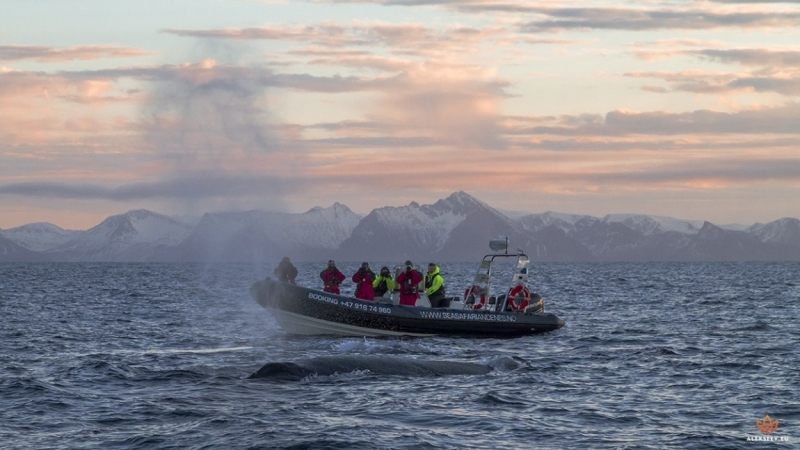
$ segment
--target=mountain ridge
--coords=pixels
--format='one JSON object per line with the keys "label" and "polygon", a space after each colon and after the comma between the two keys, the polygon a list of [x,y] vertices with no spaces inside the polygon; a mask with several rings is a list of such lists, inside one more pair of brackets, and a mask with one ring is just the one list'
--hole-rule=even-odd
{"label": "mountain ridge", "polygon": [[374,209],[365,216],[356,214],[345,205],[337,202],[326,208],[317,206],[298,214],[251,210],[206,213],[193,225],[143,208],[111,216],[86,231],[66,230],[44,221],[0,231],[0,261],[143,262],[271,262],[287,254],[297,261],[325,261],[330,258],[348,261],[473,261],[487,253],[489,239],[508,237],[511,251],[522,248],[536,261],[570,262],[723,261],[800,261],[800,220],[788,217],[764,224],[719,226],[706,221],[693,221],[638,214],[609,214],[603,217],[552,212],[508,215],[461,190],[431,204],[412,202],[404,206],[387,206]]}

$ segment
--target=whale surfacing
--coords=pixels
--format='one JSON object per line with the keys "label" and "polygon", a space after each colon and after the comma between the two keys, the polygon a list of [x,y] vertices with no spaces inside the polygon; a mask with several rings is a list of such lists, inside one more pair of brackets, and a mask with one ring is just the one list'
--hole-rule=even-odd
{"label": "whale surfacing", "polygon": [[331,357],[320,357],[291,362],[271,362],[266,364],[248,378],[264,378],[280,380],[298,381],[310,375],[326,376],[349,373],[356,371],[368,371],[373,374],[384,375],[427,376],[466,375],[480,375],[489,373],[492,369],[488,366],[474,363],[450,361],[437,361],[381,356],[335,356]]}

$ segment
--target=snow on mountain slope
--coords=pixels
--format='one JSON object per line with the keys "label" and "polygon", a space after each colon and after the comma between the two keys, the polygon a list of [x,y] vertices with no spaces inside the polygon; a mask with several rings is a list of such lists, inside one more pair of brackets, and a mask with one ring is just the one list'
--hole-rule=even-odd
{"label": "snow on mountain slope", "polygon": [[422,206],[412,201],[409,205],[401,207],[388,207],[377,209],[373,211],[375,219],[384,226],[392,229],[397,236],[408,236],[412,242],[438,250],[446,242],[449,232],[465,219],[466,214],[446,209],[440,204],[438,208],[431,205]]}
{"label": "snow on mountain slope", "polygon": [[225,212],[205,213],[201,218],[199,222],[190,235],[181,245],[188,245],[186,244],[198,245],[203,244],[210,247],[217,247],[223,245],[235,235],[255,223],[259,222],[259,217],[263,214],[271,214],[258,211],[245,211],[243,212]]}
{"label": "snow on mountain slope", "polygon": [[531,214],[515,219],[526,229],[533,232],[537,232],[553,225],[566,232],[572,229],[577,222],[583,219],[592,217],[593,216],[560,213],[548,211],[543,213]]}
{"label": "snow on mountain slope", "polygon": [[192,235],[193,240],[201,239],[212,245],[222,245],[242,232],[254,232],[265,233],[271,240],[289,245],[335,249],[348,237],[361,218],[342,204],[336,203],[328,208],[315,207],[302,214],[256,211],[208,213],[204,215]]}
{"label": "snow on mountain slope", "polygon": [[44,222],[38,222],[24,225],[6,230],[0,231],[0,233],[18,245],[33,251],[44,251],[56,247],[65,243],[78,234],[81,231],[69,230],[65,230],[53,224]]}
{"label": "snow on mountain slope", "polygon": [[800,246],[800,220],[793,218],[784,218],[765,224],[755,224],[748,228],[747,231],[757,236],[760,241],[777,245]]}
{"label": "snow on mountain slope", "polygon": [[683,250],[685,260],[702,261],[760,261],[773,259],[770,248],[762,243],[757,237],[752,234],[740,231],[725,230],[708,222],[704,222],[703,226]]}
{"label": "snow on mountain slope", "polygon": [[86,231],[80,232],[67,242],[48,251],[59,259],[81,261],[143,261],[159,247],[176,245],[185,239],[191,232],[191,226],[177,221],[169,217],[146,210],[134,210],[123,214],[111,216],[96,226]]}
{"label": "snow on mountain slope", "polygon": [[696,234],[703,225],[703,221],[688,221],[669,217],[631,214],[608,214],[602,220],[607,223],[621,223],[629,228],[646,236],[669,231],[673,231],[690,234]]}
{"label": "snow on mountain slope", "polygon": [[[472,245],[479,245],[482,252],[489,239],[511,234],[516,229],[523,231],[521,226],[503,214],[461,190],[431,205],[419,205],[416,201],[400,207],[384,207],[375,209],[361,221],[347,240],[343,242],[337,253],[338,257],[348,260],[379,260],[389,258],[407,259],[432,258],[446,259],[463,258],[463,253],[472,251]],[[470,235],[471,239],[466,240],[465,235]],[[470,257],[476,257],[473,252]]]}
{"label": "snow on mountain slope", "polygon": [[351,211],[348,207],[337,202],[333,205],[327,208],[316,207],[302,214],[287,214],[279,221],[268,221],[263,224],[277,231],[276,236],[284,241],[297,245],[329,249],[336,249],[350,235],[361,219],[361,216]]}
{"label": "snow on mountain slope", "polygon": [[398,259],[449,261],[471,260],[484,253],[489,239],[509,237],[512,247],[524,249],[539,260],[558,261],[701,261],[800,260],[800,219],[785,218],[766,224],[755,224],[742,231],[723,226],[659,216],[613,214],[601,217],[550,212],[527,215],[515,220],[460,190],[432,204],[424,205],[412,202],[405,206],[377,208],[363,218],[338,202],[327,208],[315,207],[302,214],[293,214],[258,211],[206,213],[195,226],[143,209],[112,216],[88,231],[63,230],[52,224],[38,223],[0,231],[0,261],[243,261],[262,262],[288,255],[299,261],[321,261],[331,257],[352,261]]}
{"label": "snow on mountain slope", "polygon": [[349,236],[361,218],[344,205],[337,203],[327,208],[316,207],[302,214],[256,211],[208,213],[204,215],[191,235],[176,248],[162,252],[156,259],[171,261],[254,261],[260,258],[273,257],[277,254],[290,253],[301,259],[315,258],[319,253],[329,253],[337,248]]}
{"label": "snow on mountain slope", "polygon": [[531,215],[531,212],[513,210],[509,210],[500,208],[495,208],[507,217],[513,220],[518,220],[523,217]]}
{"label": "snow on mountain slope", "polygon": [[0,233],[0,262],[40,262],[49,260],[47,256],[39,252],[33,251],[19,245],[7,237]]}

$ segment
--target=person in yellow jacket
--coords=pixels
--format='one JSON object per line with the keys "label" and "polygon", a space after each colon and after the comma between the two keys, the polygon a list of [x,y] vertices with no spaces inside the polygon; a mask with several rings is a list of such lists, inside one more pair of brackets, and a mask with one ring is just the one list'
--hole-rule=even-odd
{"label": "person in yellow jacket", "polygon": [[425,295],[428,297],[433,308],[445,306],[443,304],[445,293],[444,281],[439,268],[435,263],[429,263],[427,272],[425,276]]}
{"label": "person in yellow jacket", "polygon": [[376,298],[383,296],[387,291],[390,292],[394,290],[396,283],[392,276],[388,267],[382,267],[378,276],[373,281],[374,294]]}

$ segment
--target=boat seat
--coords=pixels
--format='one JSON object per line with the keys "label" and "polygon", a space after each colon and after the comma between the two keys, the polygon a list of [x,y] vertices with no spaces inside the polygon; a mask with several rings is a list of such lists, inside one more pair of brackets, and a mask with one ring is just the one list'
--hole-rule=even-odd
{"label": "boat seat", "polygon": [[529,302],[529,306],[525,310],[525,312],[543,312],[544,305],[544,301],[542,297],[537,293],[531,293],[531,298]]}
{"label": "boat seat", "polygon": [[543,312],[543,304],[541,300],[542,299],[539,299],[531,304],[526,308],[524,312],[529,313]]}
{"label": "boat seat", "polygon": [[502,294],[497,297],[497,305],[505,305],[505,309],[508,310],[508,306],[509,305],[505,304],[507,294]]}

